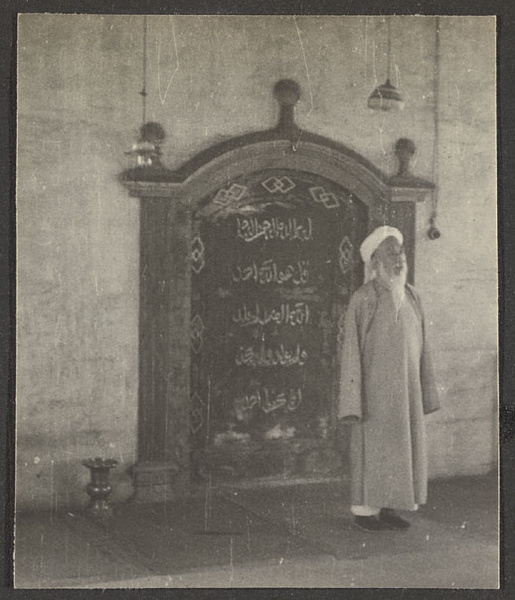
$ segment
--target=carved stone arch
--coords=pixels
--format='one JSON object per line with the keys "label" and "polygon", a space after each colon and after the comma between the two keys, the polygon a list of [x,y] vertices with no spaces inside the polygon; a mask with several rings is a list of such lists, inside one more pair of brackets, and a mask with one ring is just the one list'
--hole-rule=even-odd
{"label": "carved stone arch", "polygon": [[[415,203],[426,195],[433,185],[411,175],[405,153],[397,152],[401,168],[396,176],[388,177],[364,158],[339,143],[296,128],[292,120],[293,106],[278,99],[282,108],[278,126],[274,129],[233,138],[201,152],[175,172],[163,167],[159,158],[162,136],[158,128],[152,128],[154,139],[146,139],[142,133],[141,148],[136,150],[138,165],[122,174],[121,180],[131,194],[141,199],[140,234],[141,253],[140,268],[140,346],[138,452],[138,463],[135,468],[136,497],[142,500],[167,498],[172,493],[189,489],[191,470],[191,437],[196,425],[192,422],[191,355],[203,341],[203,324],[192,316],[192,273],[202,265],[202,246],[195,243],[192,226],[194,217],[202,215],[214,193],[249,173],[284,170],[321,178],[352,194],[367,210],[367,231],[380,224],[397,225],[404,231],[411,274],[414,266]],[[315,472],[318,465],[332,459],[325,446],[305,460]],[[292,456],[287,453],[281,458],[287,462]]]}
{"label": "carved stone arch", "polygon": [[390,189],[375,171],[370,170],[364,163],[349,155],[326,145],[307,141],[302,142],[294,151],[290,140],[274,140],[259,142],[222,154],[203,166],[184,181],[181,186],[181,196],[187,200],[192,210],[197,210],[199,202],[213,190],[247,173],[272,169],[286,169],[319,175],[332,181],[354,193],[370,209],[374,210],[381,201],[386,201],[390,195]]}

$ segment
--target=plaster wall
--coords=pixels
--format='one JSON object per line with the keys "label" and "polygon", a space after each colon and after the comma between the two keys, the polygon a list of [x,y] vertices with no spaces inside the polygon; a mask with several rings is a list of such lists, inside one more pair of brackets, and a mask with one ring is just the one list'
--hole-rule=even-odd
{"label": "plaster wall", "polygon": [[[493,467],[496,459],[496,348],[497,334],[495,112],[495,21],[488,17],[441,17],[441,51],[438,114],[439,139],[436,147],[434,81],[435,25],[433,17],[399,17],[392,20],[392,81],[406,92],[406,109],[399,113],[375,113],[366,109],[367,96],[386,77],[386,27],[382,18],[346,17],[240,17],[148,16],[147,120],[160,121],[167,133],[162,161],[172,169],[214,143],[239,134],[274,126],[278,108],[270,90],[279,78],[297,79],[303,90],[296,112],[298,126],[342,142],[388,173],[394,173],[393,143],[400,137],[411,137],[418,147],[413,169],[418,176],[437,181],[440,239],[432,242],[425,236],[432,203],[418,207],[417,286],[425,298],[442,394],[443,410],[428,418],[432,476],[483,472]],[[115,473],[115,501],[130,494],[129,467],[136,461],[139,204],[117,183],[117,175],[129,164],[125,152],[135,140],[141,119],[143,17],[126,16],[26,14],[20,16],[18,70],[18,176],[17,191],[18,251],[17,454],[17,500],[19,509],[48,508],[52,510],[83,503],[87,473],[79,460],[92,456],[111,456],[122,463]]]}

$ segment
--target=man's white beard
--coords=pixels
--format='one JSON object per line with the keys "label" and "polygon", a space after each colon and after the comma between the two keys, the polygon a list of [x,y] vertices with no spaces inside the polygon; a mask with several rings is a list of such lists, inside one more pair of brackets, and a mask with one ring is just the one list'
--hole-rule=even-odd
{"label": "man's white beard", "polygon": [[398,310],[403,302],[405,298],[405,288],[407,276],[407,269],[408,268],[404,267],[400,274],[392,279],[391,291],[394,303]]}
{"label": "man's white beard", "polygon": [[386,272],[382,263],[379,263],[377,270],[377,276],[386,286],[391,291],[395,306],[399,308],[405,298],[405,287],[407,279],[407,265],[404,266],[400,274],[389,276]]}

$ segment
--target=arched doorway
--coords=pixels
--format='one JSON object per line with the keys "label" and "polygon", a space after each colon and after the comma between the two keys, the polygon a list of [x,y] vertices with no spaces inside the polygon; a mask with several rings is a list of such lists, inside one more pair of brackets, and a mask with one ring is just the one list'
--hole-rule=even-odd
{"label": "arched doorway", "polygon": [[193,217],[191,308],[191,426],[194,473],[233,479],[338,473],[341,467],[341,458],[334,448],[335,401],[338,393],[339,370],[338,351],[342,338],[345,309],[351,294],[362,282],[362,272],[358,249],[368,227],[367,207],[348,190],[325,177],[291,169],[267,169],[242,175],[204,197]]}
{"label": "arched doorway", "polygon": [[414,276],[417,202],[423,201],[434,185],[410,174],[409,162],[414,146],[409,140],[399,140],[396,147],[400,171],[390,178],[366,159],[338,142],[296,128],[292,111],[299,94],[279,93],[280,116],[277,127],[232,138],[205,150],[173,172],[159,162],[159,145],[144,138],[137,166],[124,172],[120,178],[132,196],[140,198],[140,283],[138,460],[133,473],[138,500],[164,500],[190,489],[192,476],[206,474],[230,478],[279,477],[340,472],[341,453],[335,451],[333,431],[338,365],[338,339],[342,331],[342,318],[351,293],[362,282],[358,247],[365,235],[379,224],[391,224],[403,230],[411,282]]}

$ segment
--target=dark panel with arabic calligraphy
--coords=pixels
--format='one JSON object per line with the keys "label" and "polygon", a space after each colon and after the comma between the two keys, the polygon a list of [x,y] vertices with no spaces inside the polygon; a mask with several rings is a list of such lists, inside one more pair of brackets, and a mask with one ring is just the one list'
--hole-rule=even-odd
{"label": "dark panel with arabic calligraphy", "polygon": [[[361,268],[357,248],[364,234],[366,214],[362,203],[347,191],[326,180],[307,173],[276,170],[256,173],[228,183],[206,199],[195,221],[191,261],[193,274],[191,339],[192,355],[192,428],[198,448],[228,449],[244,453],[250,449],[276,445],[326,439],[333,419],[338,371],[338,349],[342,331],[344,311],[351,293],[361,282]],[[273,461],[269,461],[270,470],[274,470]]]}

